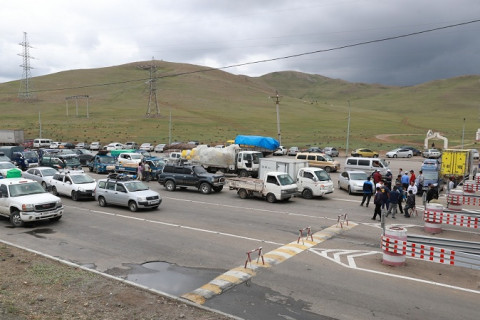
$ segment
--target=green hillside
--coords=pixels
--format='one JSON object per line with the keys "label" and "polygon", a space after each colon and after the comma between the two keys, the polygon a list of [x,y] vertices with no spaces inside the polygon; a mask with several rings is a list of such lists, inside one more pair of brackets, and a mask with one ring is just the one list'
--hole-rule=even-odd
{"label": "green hillside", "polygon": [[[278,90],[280,97],[280,116],[282,144],[288,146],[297,145],[301,147],[312,145],[345,147],[349,104],[351,108],[350,149],[362,146],[385,150],[403,142],[421,146],[427,130],[439,131],[449,138],[451,146],[460,145],[465,116],[465,145],[473,145],[479,117],[479,76],[467,76],[432,82],[410,87],[395,87],[348,82],[316,75],[288,71],[271,73],[257,78],[231,74],[221,71],[197,72],[207,67],[157,61],[157,97],[160,113],[159,117],[146,117],[149,94],[148,86],[149,72],[145,68],[151,61],[104,68],[68,71],[33,78],[31,83],[37,99],[27,103],[18,99],[19,81],[0,84],[1,129],[24,129],[28,139],[38,137],[40,132],[39,116],[41,120],[42,136],[61,141],[100,141],[104,143],[115,141],[124,142],[129,141],[158,143],[168,142],[171,113],[171,141],[185,141],[196,140],[206,143],[221,143],[239,134],[277,136],[277,124],[275,99],[269,98]],[[68,100],[68,117],[66,96],[88,95],[89,115],[87,119],[87,99],[78,99],[78,117],[75,100]],[[406,134],[392,137],[397,141],[385,141],[374,138],[380,134]]]}

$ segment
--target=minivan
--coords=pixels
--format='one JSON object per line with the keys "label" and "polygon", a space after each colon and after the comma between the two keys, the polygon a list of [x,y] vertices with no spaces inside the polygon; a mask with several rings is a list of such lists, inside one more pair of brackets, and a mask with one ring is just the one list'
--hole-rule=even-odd
{"label": "minivan", "polygon": [[385,176],[387,172],[390,168],[389,167],[389,163],[385,162],[383,159],[377,158],[352,157],[351,157],[346,158],[345,170],[358,170],[363,171],[370,175],[377,170],[384,176]]}
{"label": "minivan", "polygon": [[297,153],[296,159],[301,160],[307,160],[310,167],[319,167],[323,169],[328,173],[333,172],[340,170],[340,163],[328,155],[321,153]]}
{"label": "minivan", "polygon": [[33,144],[33,148],[49,148],[50,145],[53,141],[51,139],[47,139],[37,138],[38,139],[34,139]]}

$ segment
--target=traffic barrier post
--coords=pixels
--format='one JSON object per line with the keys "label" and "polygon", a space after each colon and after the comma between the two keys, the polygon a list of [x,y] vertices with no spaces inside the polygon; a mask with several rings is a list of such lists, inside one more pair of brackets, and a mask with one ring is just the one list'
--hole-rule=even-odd
{"label": "traffic barrier post", "polygon": [[248,263],[250,263],[251,266],[251,253],[258,252],[257,263],[258,263],[261,256],[263,266],[265,264],[264,262],[264,258],[262,252],[262,247],[259,247],[259,248],[252,250],[246,253],[247,255],[247,257],[244,268],[246,268]]}
{"label": "traffic barrier post", "polygon": [[348,227],[348,217],[346,213],[345,214],[339,215],[338,214],[337,225],[338,228],[339,224],[342,229],[345,222]]}
{"label": "traffic barrier post", "polygon": [[442,232],[442,222],[440,217],[443,212],[443,205],[436,203],[427,203],[424,212],[424,231],[430,233],[434,234]]}
{"label": "traffic barrier post", "polygon": [[390,226],[386,228],[384,237],[382,236],[382,245],[383,254],[382,263],[387,265],[394,266],[401,266],[405,264],[405,255],[407,239],[407,229],[402,227]]}
{"label": "traffic barrier post", "polygon": [[312,243],[313,241],[313,235],[311,231],[311,227],[305,227],[307,228],[300,229],[299,232],[299,236],[297,240],[297,242],[298,244],[301,238],[302,240],[302,244],[304,244],[303,236],[303,232],[306,231],[306,237],[307,241],[309,237],[310,236]]}
{"label": "traffic barrier post", "polygon": [[464,195],[463,190],[450,190],[447,196],[447,207],[451,210],[461,211],[462,209],[462,202]]}

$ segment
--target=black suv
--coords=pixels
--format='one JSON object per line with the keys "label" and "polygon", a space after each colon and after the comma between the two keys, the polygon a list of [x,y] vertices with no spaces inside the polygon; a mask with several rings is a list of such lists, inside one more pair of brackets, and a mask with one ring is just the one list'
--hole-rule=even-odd
{"label": "black suv", "polygon": [[216,174],[208,173],[201,165],[179,165],[169,164],[164,167],[163,171],[158,178],[158,182],[162,185],[169,191],[175,191],[177,186],[181,188],[190,187],[194,187],[204,194],[209,194],[212,190],[215,192],[219,192],[222,190],[225,183],[225,179],[223,174]]}

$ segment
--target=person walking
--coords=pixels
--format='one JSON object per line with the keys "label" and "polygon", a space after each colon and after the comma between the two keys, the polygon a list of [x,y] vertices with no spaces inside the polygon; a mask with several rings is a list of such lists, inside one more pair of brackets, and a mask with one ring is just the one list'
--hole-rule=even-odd
{"label": "person walking", "polygon": [[395,219],[395,216],[397,212],[397,208],[400,195],[397,186],[394,186],[392,191],[390,192],[389,199],[389,208],[386,214],[386,216],[387,218],[389,214],[392,213],[392,218]]}
{"label": "person walking", "polygon": [[137,168],[137,180],[142,181],[143,179],[143,173],[144,167],[143,169],[143,164],[144,163],[140,162]]}
{"label": "person walking", "polygon": [[388,211],[389,207],[390,200],[389,199],[390,193],[390,189],[382,182],[381,190],[382,194],[382,204],[381,208],[383,212],[384,212]]}
{"label": "person walking", "polygon": [[150,173],[151,170],[149,165],[148,162],[144,162],[144,171],[143,169],[144,174],[144,178],[146,182],[149,182],[151,178]]}
{"label": "person walking", "polygon": [[409,190],[408,193],[408,194],[405,207],[404,208],[404,216],[408,218],[410,218],[409,209],[414,209],[415,207],[415,196],[412,191],[413,190]]}
{"label": "person walking", "polygon": [[374,190],[374,186],[372,182],[371,181],[371,177],[367,177],[367,180],[364,182],[363,187],[363,197],[360,206],[363,206],[366,200],[366,207],[370,206],[369,205],[370,200]]}
{"label": "person walking", "polygon": [[410,170],[410,175],[409,182],[410,184],[413,180],[414,184],[416,180],[416,174],[415,176],[414,170]]}
{"label": "person walking", "polygon": [[412,191],[414,195],[416,195],[418,191],[417,186],[416,186],[414,181],[411,181],[410,184],[407,189],[407,194],[410,190]]}
{"label": "person walking", "polygon": [[392,188],[392,178],[393,176],[390,169],[387,169],[387,172],[385,178],[385,184],[390,191]]}
{"label": "person walking", "polygon": [[401,181],[403,189],[406,191],[409,185],[409,177],[407,172],[406,171],[402,177],[401,176]]}
{"label": "person walking", "polygon": [[437,189],[433,184],[429,183],[428,185],[428,189],[427,193],[426,198],[427,203],[434,199],[438,199],[439,196],[438,193]]}
{"label": "person walking", "polygon": [[452,177],[450,177],[449,180],[447,187],[447,192],[448,190],[447,194],[448,193],[455,188],[454,178]]}
{"label": "person walking", "polygon": [[373,176],[374,183],[375,185],[381,181],[382,180],[382,176],[379,170],[378,169],[376,170],[375,171],[372,176]]}
{"label": "person walking", "polygon": [[398,204],[398,208],[401,214],[405,213],[403,211],[402,204],[405,198],[405,191],[404,191],[401,183],[399,183],[395,186],[397,186],[397,190],[399,193]]}
{"label": "person walking", "polygon": [[382,193],[380,189],[377,186],[376,191],[374,198],[374,206],[375,204],[374,214],[372,218],[371,218],[372,220],[376,220],[377,215],[381,218],[381,213],[382,197]]}
{"label": "person walking", "polygon": [[417,195],[422,196],[423,193],[424,181],[423,171],[421,170],[420,169],[418,177],[416,179],[417,191]]}

